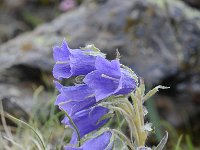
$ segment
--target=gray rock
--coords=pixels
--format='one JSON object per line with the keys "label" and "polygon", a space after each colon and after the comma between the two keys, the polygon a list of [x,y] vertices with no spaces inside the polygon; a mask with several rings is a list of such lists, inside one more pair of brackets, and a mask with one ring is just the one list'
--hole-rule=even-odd
{"label": "gray rock", "polygon": [[199,13],[192,10],[179,1],[171,3],[171,1],[164,5],[157,3],[157,6],[153,0],[147,0],[142,2],[125,0],[122,4],[120,0],[109,0],[103,5],[98,5],[94,3],[83,5],[77,9],[68,13],[62,15],[50,23],[42,25],[32,32],[24,34],[4,44],[0,48],[0,62],[1,64],[0,71],[17,64],[22,64],[39,68],[43,70],[50,71],[53,65],[51,54],[53,45],[61,42],[64,37],[66,38],[72,48],[84,46],[86,44],[93,43],[103,51],[107,53],[110,58],[115,57],[115,50],[118,49],[122,56],[122,62],[130,66],[141,76],[145,78],[147,82],[152,84],[174,73],[181,68],[182,63],[186,61],[198,50],[200,41],[199,35],[200,31],[199,28],[200,20]]}
{"label": "gray rock", "polygon": [[149,0],[142,1],[136,0],[124,0],[123,2],[120,0],[108,0],[103,3],[86,2],[75,10],[62,15],[51,22],[40,26],[33,31],[19,36],[16,38],[0,46],[0,73],[11,70],[17,66],[21,65],[32,68],[36,68],[50,73],[53,65],[52,54],[52,46],[57,43],[61,43],[64,37],[67,39],[71,48],[81,47],[91,43],[95,44],[99,49],[108,54],[108,58],[115,58],[116,49],[118,49],[122,56],[121,61],[135,70],[138,75],[144,77],[146,82],[150,86],[157,84],[171,76],[175,76],[180,72],[188,73],[192,70],[195,70],[199,64],[200,34],[200,13],[190,8],[180,1],[174,1],[170,0],[165,3],[161,1]]}
{"label": "gray rock", "polygon": [[21,21],[20,21],[13,17],[8,14],[10,13],[4,12],[5,11],[1,10],[1,6],[0,9],[0,44],[6,41],[11,38],[15,37],[16,35],[25,31],[26,29],[27,31],[27,26]]}
{"label": "gray rock", "polygon": [[195,8],[200,9],[200,1],[198,0],[182,0],[185,2],[189,5]]}

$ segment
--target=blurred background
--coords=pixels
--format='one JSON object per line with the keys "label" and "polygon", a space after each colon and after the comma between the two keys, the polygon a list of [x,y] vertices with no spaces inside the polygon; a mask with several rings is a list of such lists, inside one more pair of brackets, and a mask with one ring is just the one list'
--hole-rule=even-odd
{"label": "blurred background", "polygon": [[0,149],[16,149],[21,147],[16,143],[31,147],[30,141],[34,141],[29,130],[28,130],[18,123],[14,122],[6,117],[6,112],[11,114],[17,118],[24,120],[36,128],[39,128],[41,133],[48,144],[49,149],[55,149],[55,145],[62,145],[63,141],[68,142],[63,135],[71,135],[59,122],[61,115],[56,109],[53,104],[56,94],[52,81],[53,79],[51,72],[53,67],[52,48],[55,44],[60,44],[64,38],[68,41],[71,48],[83,47],[87,44],[93,44],[101,50],[106,53],[109,59],[115,59],[117,48],[121,55],[121,62],[131,67],[137,75],[144,78],[147,91],[158,84],[172,87],[167,90],[162,90],[145,104],[149,111],[148,120],[153,123],[155,129],[154,134],[150,135],[148,145],[152,145],[157,144],[164,134],[166,130],[169,132],[169,139],[167,145],[167,149],[182,150],[200,150],[200,0],[80,0],[0,0],[0,110],[1,114],[0,129]]}

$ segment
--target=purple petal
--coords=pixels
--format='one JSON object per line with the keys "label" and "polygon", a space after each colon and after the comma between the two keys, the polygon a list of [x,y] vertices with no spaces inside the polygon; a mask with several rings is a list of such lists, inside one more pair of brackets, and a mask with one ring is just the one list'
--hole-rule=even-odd
{"label": "purple petal", "polygon": [[64,110],[65,111],[70,115],[72,115],[75,113],[84,109],[88,109],[90,107],[95,105],[96,104],[96,100],[94,96],[94,91],[87,86],[88,85],[82,84],[74,86],[71,86],[67,87],[63,86],[62,85],[57,83],[57,86],[62,87],[60,90],[61,93],[57,96],[57,98],[55,102],[55,105],[59,105],[60,109]]}
{"label": "purple petal", "polygon": [[64,150],[84,150],[81,148],[77,148],[69,146],[64,146]]}
{"label": "purple petal", "polygon": [[83,81],[87,84],[90,88],[95,89],[95,95],[97,102],[100,100],[101,100],[115,93],[116,91],[119,87],[119,83],[120,79],[118,79],[108,76],[104,74],[98,70],[96,70],[86,75]]}
{"label": "purple petal", "polygon": [[90,52],[95,52],[91,50],[72,49],[69,48],[66,42],[67,41],[63,41],[62,46],[60,47],[57,46],[53,48],[53,53],[54,59],[56,62],[56,63],[53,69],[53,74],[56,79],[68,78],[74,76],[85,75],[90,72],[94,70],[95,70],[95,61],[97,56],[100,57],[99,55],[103,55],[101,54],[103,53],[97,52],[94,54]]}
{"label": "purple petal", "polygon": [[118,88],[119,84],[119,79],[109,79],[109,76],[108,78],[104,77],[102,77],[102,74],[97,70],[96,70],[92,72],[87,75],[86,76],[83,81],[89,86],[93,89],[95,89],[95,96],[97,101],[98,101],[107,97],[113,94],[116,89]]}
{"label": "purple petal", "polygon": [[65,87],[62,88],[62,92],[66,95],[67,95],[68,99],[76,101],[79,101],[84,100],[91,97],[94,97],[94,91],[86,85],[84,84],[80,84],[80,85]]}
{"label": "purple petal", "polygon": [[72,134],[71,141],[70,139],[70,144],[75,145],[77,144],[78,140],[78,136],[75,130]]}
{"label": "purple petal", "polygon": [[63,85],[62,85],[58,82],[54,80],[53,82],[54,82],[56,89],[60,92],[61,92],[61,88],[63,88]]}
{"label": "purple petal", "polygon": [[95,105],[96,103],[96,102],[95,98],[89,98],[91,99],[87,99],[82,101],[70,101],[70,100],[59,105],[60,108],[65,111],[70,115],[72,115],[79,111],[84,110],[82,109],[86,109],[88,108]]}
{"label": "purple petal", "polygon": [[66,149],[64,150],[111,150],[112,148],[113,143],[110,144],[110,139],[112,135],[112,133],[108,131],[106,132],[105,132],[98,136],[94,138],[90,139],[84,143],[83,144],[80,148],[70,147],[72,146],[67,146],[63,147]]}
{"label": "purple petal", "polygon": [[68,100],[68,98],[64,93],[60,93],[57,97],[55,103],[53,104],[57,105],[64,102]]}
{"label": "purple petal", "polygon": [[104,58],[99,56],[97,56],[95,64],[96,69],[98,70],[102,73],[106,75],[110,76],[114,78],[118,78],[119,79],[121,75],[120,68],[120,64],[118,60],[112,60],[111,62]]}
{"label": "purple petal", "polygon": [[69,52],[70,49],[67,44],[66,41],[63,41],[62,46],[61,47],[55,46],[53,49],[53,56],[55,61],[57,62],[58,61],[62,61],[60,62],[65,61],[69,60],[70,50]]}
{"label": "purple petal", "polygon": [[98,56],[97,56],[95,64],[97,70],[94,71],[86,75],[83,81],[90,87],[95,90],[95,96],[97,101],[98,101],[105,98],[110,96],[117,92],[118,89],[121,88],[120,78],[121,78],[120,64],[118,60],[109,61],[102,57]]}
{"label": "purple petal", "polygon": [[[80,136],[82,137],[86,134],[95,130],[96,130],[105,124],[108,120],[108,119],[103,120],[99,122],[98,122],[101,118],[102,117],[107,113],[108,113],[108,109],[104,107],[98,106],[96,106],[96,107],[81,111],[77,113],[72,116],[71,117],[75,124],[78,129]],[[62,121],[62,123],[66,123],[64,124],[69,125],[73,128],[73,127],[67,118],[65,117]]]}
{"label": "purple petal", "polygon": [[135,80],[131,77],[131,73],[127,70],[120,68],[120,64],[118,60],[109,61],[102,57],[97,56],[99,57],[96,58],[95,67],[96,65],[96,70],[92,72],[87,74],[84,79],[83,82],[87,84],[90,88],[94,89],[95,93],[96,100],[98,101],[108,97],[112,95],[123,94],[127,94],[129,93],[136,88],[136,84]]}
{"label": "purple petal", "polygon": [[74,55],[71,55],[70,58],[71,73],[75,76],[80,75],[85,75],[90,72],[94,70],[95,70],[95,61],[96,57],[88,55],[82,54],[78,54]]}
{"label": "purple petal", "polygon": [[71,75],[70,69],[71,69],[69,64],[67,63],[63,64],[55,64],[53,70],[53,76],[57,79],[59,80],[63,78],[69,78]]}
{"label": "purple petal", "polygon": [[115,95],[122,94],[127,94],[134,90],[136,87],[136,82],[131,76],[130,72],[124,69],[121,69],[122,75],[120,81],[122,85],[121,86],[121,87],[117,93],[115,93]]}
{"label": "purple petal", "polygon": [[112,135],[112,133],[108,131],[106,132],[105,132],[99,136],[95,138],[89,140],[84,143],[81,147],[82,148],[84,149],[82,150],[106,150],[104,149],[108,150],[111,150],[112,149],[112,145],[111,143],[110,147],[108,147],[110,143],[110,139]]}

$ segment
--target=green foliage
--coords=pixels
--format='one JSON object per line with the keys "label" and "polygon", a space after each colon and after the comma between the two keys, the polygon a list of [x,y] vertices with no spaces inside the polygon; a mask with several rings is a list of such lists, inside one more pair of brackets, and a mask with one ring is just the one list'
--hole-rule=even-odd
{"label": "green foliage", "polygon": [[188,135],[186,135],[186,143],[188,150],[194,150],[194,146],[191,140],[191,137]]}
{"label": "green foliage", "polygon": [[31,13],[27,11],[22,11],[21,14],[23,19],[29,24],[33,27],[35,27],[40,24],[43,23],[42,19],[39,18],[32,13]]}
{"label": "green foliage", "polygon": [[181,150],[180,146],[182,139],[183,136],[181,135],[179,138],[175,148],[175,150]]}
{"label": "green foliage", "polygon": [[[39,87],[35,92],[33,98],[35,104],[33,107],[32,113],[28,122],[23,121],[10,115],[3,111],[2,103],[1,106],[1,119],[3,123],[2,128],[0,124],[0,126],[3,130],[0,134],[0,149],[10,150],[11,149],[16,150],[14,149],[27,150],[36,150],[34,149],[43,150],[58,149],[60,150],[64,144],[69,141],[69,138],[71,134],[71,130],[67,130],[61,125],[60,124],[60,118],[65,114],[62,112],[57,112],[55,105],[54,107],[55,94],[50,94],[49,97],[48,101],[40,100],[37,96],[42,92],[43,88]],[[13,122],[16,123],[16,127],[12,127],[8,125],[7,124],[5,120],[6,119],[8,119]]]}
{"label": "green foliage", "polygon": [[[55,99],[55,93],[50,94],[48,99],[46,101],[39,99],[39,95],[43,92],[44,88],[42,87],[38,87],[33,95],[34,107],[33,105],[32,113],[28,122],[25,122],[16,118],[14,118],[5,112],[3,110],[2,105],[0,105],[1,115],[1,121],[4,125],[0,126],[3,131],[4,132],[0,132],[0,149],[11,150],[9,149],[32,150],[36,149],[41,150],[57,149],[58,150],[62,149],[62,146],[69,142],[71,134],[71,130],[64,128],[60,123],[60,119],[64,114],[64,112],[58,112],[53,104]],[[184,135],[180,136],[177,130],[168,122],[160,120],[160,119],[153,102],[152,106],[148,104],[148,109],[150,113],[149,117],[151,118],[151,122],[153,122],[153,126],[156,127],[156,131],[160,131],[160,138],[163,131],[161,127],[164,127],[169,133],[169,140],[167,143],[169,149],[176,150],[195,150],[199,149],[193,145],[192,138],[191,140],[192,135]],[[126,131],[128,126],[125,120],[118,111],[114,116],[115,122],[108,126],[117,127],[121,131]],[[130,145],[129,140],[125,135],[120,135],[122,134],[118,133],[119,140],[119,145],[115,145],[115,149],[120,146],[123,149],[127,149],[126,144]],[[16,127],[12,127],[6,124],[5,118],[12,120],[18,125]],[[115,130],[112,132],[116,132]],[[123,139],[121,142],[120,140]]]}

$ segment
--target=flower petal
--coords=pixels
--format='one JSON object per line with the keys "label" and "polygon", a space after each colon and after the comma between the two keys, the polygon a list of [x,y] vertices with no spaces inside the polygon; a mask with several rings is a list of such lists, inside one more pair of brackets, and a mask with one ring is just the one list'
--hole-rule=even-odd
{"label": "flower petal", "polygon": [[94,70],[95,70],[95,61],[96,57],[84,54],[77,54],[75,55],[71,55],[70,58],[71,73],[75,76],[80,75],[85,75],[90,72]]}
{"label": "flower petal", "polygon": [[59,80],[63,78],[69,78],[71,75],[70,69],[71,69],[69,64],[67,63],[63,64],[55,64],[53,70],[53,76],[57,79]]}
{"label": "flower petal", "polygon": [[110,145],[110,139],[112,135],[113,134],[109,131],[107,131],[98,136],[94,138],[90,139],[84,143],[83,144],[80,148],[77,148],[69,146],[65,146],[64,149],[67,150],[111,150],[113,145],[112,142]]}
{"label": "flower petal", "polygon": [[64,150],[83,150],[83,148],[77,148],[69,146],[64,146]]}
{"label": "flower petal", "polygon": [[64,102],[68,100],[68,98],[64,93],[60,93],[57,97],[55,103],[53,104],[57,105]]}
{"label": "flower petal", "polygon": [[136,82],[131,76],[130,72],[124,69],[121,69],[122,74],[120,80],[121,86],[118,91],[118,92],[115,93],[115,95],[122,94],[127,94],[134,90],[136,87]]}
{"label": "flower petal", "polygon": [[94,97],[94,91],[86,85],[84,84],[80,84],[75,86],[64,87],[63,86],[62,91],[66,96],[67,94],[68,99],[76,101],[79,101],[84,100],[91,97]]}
{"label": "flower petal", "polygon": [[110,79],[108,75],[108,77],[102,75],[105,75],[100,72],[101,71],[96,70],[86,75],[83,81],[87,84],[90,88],[95,89],[95,95],[97,102],[100,100],[101,100],[113,94],[114,94],[115,90],[118,88],[119,84],[119,79]]}
{"label": "flower petal", "polygon": [[88,109],[90,107],[95,105],[96,101],[95,97],[94,96],[94,91],[87,86],[88,85],[82,84],[74,86],[70,86],[68,87],[62,86],[62,85],[57,83],[58,88],[62,87],[60,90],[61,93],[57,96],[57,98],[55,102],[55,105],[59,105],[59,108],[65,111],[70,115],[72,115],[75,113],[84,109]]}
{"label": "flower petal", "polygon": [[89,140],[84,143],[81,147],[82,148],[84,149],[82,150],[110,150],[112,149],[112,145],[108,147],[108,146],[110,143],[110,139],[112,135],[112,133],[108,131],[106,132],[105,132],[97,137]]}
{"label": "flower petal", "polygon": [[97,70],[94,71],[86,75],[83,81],[89,86],[93,89],[95,89],[95,95],[97,102],[100,100],[101,100],[113,94],[114,91],[118,88],[119,80],[112,80],[108,78],[102,77],[102,74]]}
{"label": "flower petal", "polygon": [[90,107],[95,105],[96,101],[95,98],[91,98],[89,99],[88,99],[80,101],[70,101],[70,100],[66,102],[59,104],[59,108],[60,108],[65,111],[70,115],[76,114],[75,113],[80,111],[84,109],[86,109]]}
{"label": "flower petal", "polygon": [[60,93],[61,91],[61,90],[63,86],[63,85],[58,82],[54,80],[53,82],[54,82],[56,88]]}
{"label": "flower petal", "polygon": [[117,92],[116,90],[121,88],[121,84],[120,81],[121,75],[120,64],[118,60],[112,60],[111,62],[104,58],[99,56],[97,56],[95,64],[96,70],[86,75],[83,81],[90,87],[95,90],[95,96],[97,101],[101,100],[114,94]]}
{"label": "flower petal", "polygon": [[94,89],[95,93],[96,100],[98,101],[108,97],[112,95],[127,94],[129,93],[136,88],[136,84],[135,80],[131,77],[131,73],[129,71],[122,68],[120,68],[120,64],[118,60],[109,61],[102,57],[97,56],[95,64],[96,68],[96,70],[92,72],[87,74],[84,79],[83,82],[87,84],[90,88]]}
{"label": "flower petal", "polygon": [[61,47],[57,46],[56,45],[53,49],[53,55],[54,59],[56,62],[59,61],[65,61],[69,60],[70,50],[69,52],[70,48],[68,46],[66,41],[64,40]]}
{"label": "flower petal", "polygon": [[102,73],[106,75],[110,76],[114,78],[118,78],[119,79],[121,75],[120,68],[120,64],[118,60],[112,60],[111,62],[104,58],[99,56],[97,56],[95,64],[96,69]]}
{"label": "flower petal", "polygon": [[[83,110],[77,113],[72,116],[71,117],[71,118],[74,122],[78,130],[81,137],[81,138],[86,134],[95,130],[96,130],[105,124],[108,120],[108,119],[103,120],[99,122],[99,121],[109,110],[107,108],[99,106],[98,106],[85,110]],[[62,121],[63,124],[70,125],[73,129],[73,127],[67,118],[65,117]]]}

